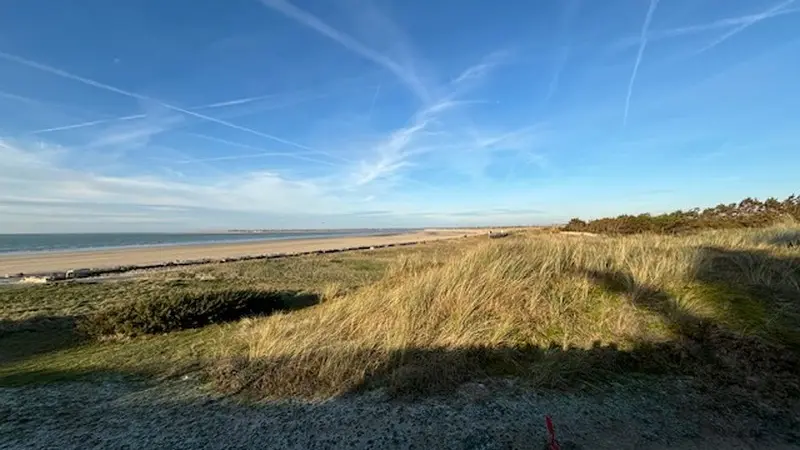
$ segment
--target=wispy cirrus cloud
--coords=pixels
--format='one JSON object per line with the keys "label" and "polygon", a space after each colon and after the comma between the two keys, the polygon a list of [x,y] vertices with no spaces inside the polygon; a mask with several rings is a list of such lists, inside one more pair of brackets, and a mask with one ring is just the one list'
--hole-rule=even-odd
{"label": "wispy cirrus cloud", "polygon": [[[413,117],[410,125],[393,131],[379,144],[367,152],[367,158],[358,163],[350,179],[355,187],[363,186],[411,165],[409,159],[416,154],[434,150],[438,147],[434,145],[411,148],[418,136],[426,131],[446,113],[470,102],[453,99],[470,85],[479,81],[495,66],[503,61],[503,53],[493,53],[482,62],[465,70],[449,84],[441,100],[424,106]],[[168,116],[165,120],[146,122],[152,115],[142,114],[125,116],[114,119],[89,121],[53,128],[37,130],[38,135],[61,130],[82,128],[115,122],[132,122],[131,126],[114,127],[99,134],[87,146],[98,147],[136,142],[145,145],[148,138],[168,129],[182,117],[198,117],[216,123],[221,123],[236,130],[245,130],[260,137],[264,134],[154,99],[85,78],[30,60],[6,53],[0,52],[0,57],[50,73],[95,87],[137,99],[177,115]],[[333,156],[306,146],[294,145],[308,152],[309,156],[297,153],[266,151],[262,148],[225,139],[195,133],[194,135],[230,146],[252,150],[258,153],[200,158],[187,157],[180,160],[173,160],[172,164],[209,163],[274,156],[283,156],[304,161],[336,166],[329,162],[311,157],[314,153]],[[196,109],[221,107],[247,103],[255,100],[247,98],[202,105]],[[342,160],[336,156],[333,160]]]}
{"label": "wispy cirrus cloud", "polygon": [[[372,220],[389,225],[410,224],[417,220],[429,220],[440,224],[481,223],[496,221],[532,220],[542,214],[540,210],[508,207],[495,207],[485,211],[452,207],[440,210],[421,211],[412,205],[390,201],[386,210],[364,210],[362,205],[381,200],[377,195],[362,197],[361,192],[347,190],[335,179],[312,179],[292,180],[271,171],[253,171],[246,174],[231,174],[215,177],[212,181],[205,179],[177,179],[154,176],[123,175],[113,176],[65,168],[58,162],[70,158],[70,150],[46,145],[31,147],[0,139],[0,213],[4,215],[3,231],[14,231],[16,224],[28,231],[49,230],[87,230],[99,223],[124,227],[139,227],[150,224],[156,229],[197,228],[200,223],[205,229],[235,227],[241,220],[258,227],[258,217],[293,217],[322,224],[348,223],[355,219]],[[43,227],[32,227],[24,224],[31,221],[43,223]]]}
{"label": "wispy cirrus cloud", "polygon": [[[410,43],[406,42],[397,26],[377,9],[370,7],[364,19],[381,25],[377,32],[390,33],[393,41],[405,51],[403,57],[397,58],[381,52],[341,30],[335,28],[318,17],[284,0],[262,0],[261,3],[324,36],[355,54],[371,61],[390,72],[400,81],[423,103],[411,116],[405,126],[391,130],[364,151],[357,152],[367,156],[357,163],[348,179],[357,187],[365,186],[376,181],[390,177],[402,170],[414,167],[417,156],[450,147],[459,147],[425,138],[431,133],[440,132],[457,125],[441,123],[443,119],[454,111],[473,102],[460,98],[470,89],[484,80],[492,70],[507,61],[510,55],[508,51],[493,51],[481,61],[465,69],[444,84],[433,83],[419,75],[420,71],[432,73],[432,69],[425,69],[422,61],[410,59],[410,55],[415,53]],[[367,115],[372,115],[379,90],[376,90]]]}
{"label": "wispy cirrus cloud", "polygon": [[218,177],[212,184],[205,180],[193,180],[176,181],[153,176],[111,176],[64,168],[58,162],[69,158],[70,152],[66,149],[43,146],[35,148],[0,139],[0,168],[3,174],[0,178],[0,202],[11,200],[32,204],[44,202],[59,202],[65,204],[93,204],[97,210],[108,204],[117,205],[199,208],[210,210],[250,212],[266,211],[287,213],[304,211],[307,204],[321,213],[346,210],[346,205],[330,195],[333,188],[313,180],[291,180],[271,171],[254,171],[249,173]]}
{"label": "wispy cirrus cloud", "polygon": [[106,148],[139,148],[147,145],[153,137],[170,130],[184,122],[183,117],[178,115],[143,115],[143,118],[133,121],[124,121],[127,123],[117,123],[93,134],[91,139],[81,147],[85,149]]}
{"label": "wispy cirrus cloud", "polygon": [[373,148],[374,157],[362,161],[353,175],[355,185],[360,186],[368,184],[378,179],[389,176],[402,169],[412,166],[412,158],[427,153],[441,151],[448,148],[469,147],[462,142],[456,145],[452,142],[441,142],[437,140],[421,139],[428,133],[438,131],[452,135],[454,132],[463,133],[463,131],[452,129],[464,126],[442,122],[452,113],[473,102],[460,100],[456,97],[465,93],[468,86],[481,80],[503,60],[499,52],[491,55],[484,61],[461,72],[453,81],[448,84],[440,100],[426,105],[415,112],[405,127],[394,130]]}
{"label": "wispy cirrus cloud", "polygon": [[[683,180],[723,166],[741,180],[758,170],[768,173],[773,187],[790,189],[795,158],[788,145],[771,139],[780,134],[790,141],[798,94],[791,75],[797,71],[797,1],[709,2],[647,0],[638,11],[616,1],[601,6],[582,0],[513,3],[499,9],[469,1],[453,9],[397,0],[356,0],[344,2],[305,2],[298,0],[254,0],[194,11],[181,31],[153,19],[153,13],[116,19],[116,11],[101,1],[86,7],[131,41],[119,46],[107,37],[108,29],[86,26],[83,15],[63,14],[55,26],[38,26],[37,42],[30,44],[16,22],[41,24],[38,10],[47,0],[29,0],[0,17],[4,32],[0,61],[0,141],[0,228],[25,230],[52,210],[53,222],[89,228],[95,223],[108,223],[108,231],[144,227],[200,228],[229,222],[235,227],[425,225],[538,222],[561,218],[633,212],[642,207],[685,207],[714,197],[739,195],[746,187],[708,183],[703,194]],[[676,186],[670,197],[633,199],[631,192]],[[749,151],[715,154],[725,140],[748,143]],[[181,12],[171,1],[147,7],[168,14]],[[221,13],[237,18],[233,25]]]}
{"label": "wispy cirrus cloud", "polygon": [[261,0],[262,4],[323,35],[350,51],[372,61],[391,72],[419,98],[424,102],[430,101],[431,95],[426,85],[420,78],[414,68],[399,63],[387,55],[373,49],[351,36],[335,28],[316,16],[284,0]]}

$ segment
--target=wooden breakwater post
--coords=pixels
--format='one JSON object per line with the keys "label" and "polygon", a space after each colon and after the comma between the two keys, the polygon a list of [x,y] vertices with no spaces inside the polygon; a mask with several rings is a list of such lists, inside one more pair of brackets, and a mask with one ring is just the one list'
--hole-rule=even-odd
{"label": "wooden breakwater post", "polygon": [[488,234],[489,239],[493,239],[502,238],[506,237],[510,235],[510,233],[504,230],[497,231],[491,230],[489,230],[487,236]]}

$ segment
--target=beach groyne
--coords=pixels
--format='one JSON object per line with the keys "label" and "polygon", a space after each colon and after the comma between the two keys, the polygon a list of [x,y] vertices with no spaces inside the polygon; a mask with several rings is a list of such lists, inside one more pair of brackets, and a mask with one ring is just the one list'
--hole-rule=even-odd
{"label": "beach groyne", "polygon": [[[267,253],[216,258],[180,259],[148,264],[132,264],[93,268],[89,267],[73,268],[68,270],[27,273],[22,272],[4,275],[7,280],[28,283],[43,283],[63,281],[113,275],[131,272],[164,269],[177,267],[259,260],[265,260],[292,257],[379,249],[423,244],[438,239],[423,239],[411,241],[383,243],[364,245],[349,246],[337,248],[299,251],[271,252]],[[467,234],[457,236],[448,236],[449,238],[470,236]]]}

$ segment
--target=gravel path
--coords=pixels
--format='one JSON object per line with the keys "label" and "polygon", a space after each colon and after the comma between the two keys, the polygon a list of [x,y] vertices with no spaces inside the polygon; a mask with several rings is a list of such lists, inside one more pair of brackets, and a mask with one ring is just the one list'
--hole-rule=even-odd
{"label": "gravel path", "polygon": [[687,381],[629,382],[602,393],[580,394],[526,391],[509,382],[464,385],[454,396],[412,402],[389,401],[377,392],[317,403],[294,402],[247,404],[208,393],[193,380],[146,383],[120,379],[0,389],[0,448],[45,449],[129,448],[134,449],[321,449],[325,448],[380,449],[544,449],[544,414],[552,415],[563,449],[651,449],[682,448],[779,449],[800,448],[788,442],[790,430],[772,429],[771,421],[747,416],[724,417],[703,407],[701,398]]}

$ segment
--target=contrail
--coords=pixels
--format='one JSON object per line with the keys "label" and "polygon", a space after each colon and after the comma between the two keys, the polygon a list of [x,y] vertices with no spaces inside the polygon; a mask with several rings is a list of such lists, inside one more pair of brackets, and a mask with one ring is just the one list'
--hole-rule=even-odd
{"label": "contrail", "polygon": [[112,118],[89,121],[67,125],[42,129],[30,132],[30,134],[43,134],[51,132],[67,130],[88,127],[101,124],[114,122],[118,122],[145,118],[146,114],[135,114],[137,115],[132,115]]}
{"label": "contrail", "polygon": [[[117,121],[123,121],[147,117],[143,114],[139,114],[133,115],[106,119],[102,119],[91,121],[44,129],[36,130],[29,133],[30,134],[37,134],[83,127],[112,122]],[[26,97],[10,93],[4,91],[0,91],[0,97],[8,98],[28,103],[47,104],[47,102]]]}
{"label": "contrail", "polygon": [[[203,139],[236,147],[261,152],[256,155],[242,155],[241,158],[246,158],[260,156],[284,156],[315,163],[336,167],[337,165],[331,162],[318,159],[312,158],[295,153],[279,152],[266,152],[264,149],[253,146],[206,135],[199,133],[187,133],[193,136]],[[233,156],[213,157],[202,159],[196,159],[188,162],[220,161],[225,160],[240,159],[233,154]],[[352,162],[328,153],[315,152],[343,162]]]}
{"label": "contrail", "polygon": [[[240,155],[234,155],[215,157],[201,158],[172,161],[173,163],[178,164],[203,163],[247,159],[271,156],[279,156],[296,157],[296,156],[286,153],[263,152],[263,153]],[[298,159],[309,161],[320,162],[307,158],[299,157]]]}
{"label": "contrail", "polygon": [[234,106],[253,102],[270,98],[274,97],[278,94],[266,94],[268,95],[255,96],[214,103],[188,108],[193,110],[210,109],[230,106]]}
{"label": "contrail", "polygon": [[759,14],[754,15],[737,27],[721,36],[709,44],[703,47],[695,53],[695,55],[700,54],[713,48],[748,28],[753,25],[773,16],[778,15],[786,7],[794,3],[797,0],[787,0],[779,4],[778,4]]}
{"label": "contrail", "polygon": [[426,89],[413,72],[402,66],[390,58],[368,47],[352,37],[334,28],[312,14],[295,6],[284,0],[261,0],[261,3],[270,8],[321,34],[338,43],[345,48],[385,68],[391,72],[410,88],[412,92],[425,102],[429,101],[429,95]]}
{"label": "contrail", "polygon": [[784,15],[795,14],[800,12],[800,8],[788,8],[784,9],[774,9],[767,12],[717,20],[713,22],[658,31],[650,32],[650,39],[656,38],[660,39],[670,37],[681,36],[687,34],[746,24]]}
{"label": "contrail", "polygon": [[[659,30],[653,30],[648,32],[648,42],[676,37],[718,29],[737,26],[754,21],[758,21],[780,16],[800,13],[800,7],[774,10],[768,13],[759,13],[721,19],[706,23]],[[617,44],[620,48],[626,48],[630,46],[636,46],[640,41],[639,36],[625,38]]]}
{"label": "contrail", "polygon": [[[185,108],[191,110],[201,110],[219,108],[230,106],[236,106],[255,102],[260,100],[291,95],[308,94],[314,93],[311,89],[294,90],[287,93],[275,93],[206,104]],[[117,121],[125,121],[145,118],[147,114],[137,114],[111,118],[94,120],[31,131],[29,134],[38,134],[89,127]],[[330,95],[330,93],[324,93],[316,95],[292,100],[281,103],[265,108],[260,108],[257,110],[270,110],[298,104]],[[365,77],[361,75],[338,80],[337,83],[361,79]],[[11,94],[5,94],[0,91],[0,96],[6,96],[18,99],[22,99],[22,97]],[[26,101],[35,102],[41,101],[30,99],[25,99]],[[236,114],[233,117],[239,116],[243,114]]]}
{"label": "contrail", "polygon": [[542,103],[545,104],[554,96],[558,88],[560,82],[561,74],[569,60],[572,49],[572,44],[570,34],[571,23],[573,22],[581,4],[577,1],[569,1],[561,17],[558,35],[558,43],[563,45],[556,61],[551,80],[549,84],[547,93]]}
{"label": "contrail", "polygon": [[640,43],[632,74],[629,81],[625,104],[623,119],[623,126],[627,125],[630,104],[633,88],[638,71],[647,42],[647,32],[656,8],[658,4],[658,0],[651,0],[642,28],[640,36]]}
{"label": "contrail", "polygon": [[373,111],[378,97],[380,93],[381,88],[381,84],[378,84],[372,99],[368,115],[369,119],[373,118],[372,117]]}
{"label": "contrail", "polygon": [[555,94],[558,88],[560,80],[561,74],[569,58],[570,54],[570,47],[568,46],[559,54],[559,58],[556,62],[552,77],[548,87],[548,91],[542,103],[547,103]]}
{"label": "contrail", "polygon": [[283,144],[311,151],[317,151],[307,146],[269,134],[264,133],[219,119],[208,116],[166,103],[157,99],[138,94],[96,81],[86,78],[43,64],[14,55],[0,51],[0,58],[15,62],[30,67],[82,83],[91,86],[136,99],[155,103],[165,108],[187,115],[261,137],[269,139]]}
{"label": "contrail", "polygon": [[[118,122],[146,118],[147,114],[137,114],[118,117],[88,121],[61,126],[48,128],[33,131],[28,134],[42,134],[51,132],[75,129],[99,125],[107,123]],[[211,109],[229,106],[239,105],[253,102],[275,96],[273,94],[237,99],[221,102],[206,104],[188,108],[190,110],[198,110]]]}
{"label": "contrail", "polygon": [[7,92],[3,91],[0,91],[0,97],[2,97],[26,103],[42,103],[41,101],[27,97]]}

